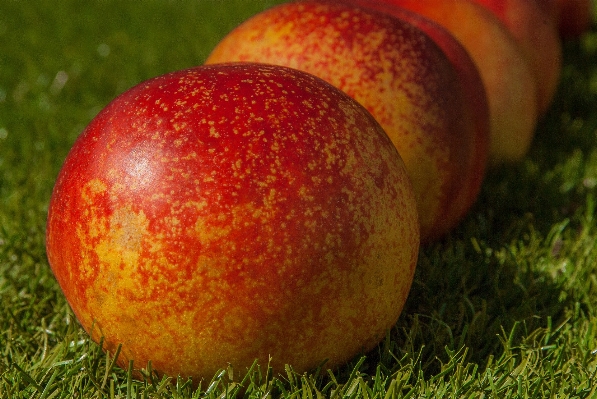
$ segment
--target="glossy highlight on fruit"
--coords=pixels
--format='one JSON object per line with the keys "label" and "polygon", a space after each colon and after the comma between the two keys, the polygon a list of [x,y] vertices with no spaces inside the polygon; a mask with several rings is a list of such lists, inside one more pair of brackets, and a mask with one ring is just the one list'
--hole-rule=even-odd
{"label": "glossy highlight on fruit", "polygon": [[362,106],[334,87],[309,74],[287,68],[247,63],[199,67],[167,74],[142,83],[116,98],[91,122],[72,147],[58,177],[50,202],[47,226],[47,254],[52,269],[77,318],[94,340],[104,339],[104,348],[113,352],[122,343],[119,364],[127,367],[130,359],[138,370],[151,361],[154,370],[167,375],[210,379],[217,370],[230,364],[241,373],[257,359],[263,368],[269,364],[279,373],[287,363],[300,373],[328,361],[325,366],[334,367],[375,346],[397,320],[409,291],[418,255],[419,229],[414,195],[401,158],[382,128]]}

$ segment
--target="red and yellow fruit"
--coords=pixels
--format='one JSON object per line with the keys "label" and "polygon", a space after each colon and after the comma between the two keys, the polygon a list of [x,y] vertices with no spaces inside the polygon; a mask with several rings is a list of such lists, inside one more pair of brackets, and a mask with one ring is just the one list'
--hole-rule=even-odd
{"label": "red and yellow fruit", "polygon": [[286,362],[302,373],[327,359],[329,368],[375,346],[397,320],[410,289],[419,245],[419,228],[413,191],[400,156],[380,126],[362,106],[323,80],[293,69],[253,64],[200,67],[172,73],[142,83],[116,98],[88,125],[68,155],[56,183],[50,203],[47,227],[47,254],[52,269],[79,321],[96,341],[104,336],[104,347],[112,351],[122,343],[119,363],[126,366],[131,359],[139,369],[151,361],[154,369],[167,375],[210,379],[217,370],[230,364],[241,372],[256,360],[281,372]]}
{"label": "red and yellow fruit", "polygon": [[481,5],[470,0],[370,0],[402,7],[434,21],[445,28],[460,41],[476,64],[486,89],[489,105],[491,133],[490,158],[493,164],[518,161],[526,155],[532,141],[539,113],[537,98],[537,84],[528,60],[521,48],[513,36],[494,14]]}
{"label": "red and yellow fruit", "polygon": [[472,74],[464,79],[462,70],[457,71],[446,54],[428,35],[411,24],[386,14],[341,2],[306,1],[282,4],[252,17],[227,35],[215,48],[207,59],[206,64],[253,61],[282,65],[307,71],[335,85],[365,106],[383,127],[403,158],[415,189],[421,223],[421,240],[428,241],[443,235],[457,224],[475,200],[484,174],[488,150],[488,133],[487,106],[482,84],[471,61],[466,57],[460,65]]}
{"label": "red and yellow fruit", "polygon": [[[464,96],[465,106],[465,120],[473,124],[475,143],[467,149],[472,152],[471,159],[477,161],[468,167],[469,175],[463,175],[461,181],[469,181],[468,191],[464,185],[459,192],[462,199],[455,199],[453,203],[472,204],[476,199],[483,180],[489,148],[489,111],[484,86],[476,66],[465,49],[445,28],[430,20],[407,10],[384,3],[368,0],[348,0],[354,4],[390,14],[420,29],[436,43],[448,58],[457,73]],[[464,214],[467,207],[462,205],[456,214],[449,214],[442,220],[459,220]],[[443,231],[449,231],[450,226],[444,226]],[[452,205],[451,209],[456,211],[459,207]]]}
{"label": "red and yellow fruit", "polygon": [[540,114],[545,113],[551,104],[559,82],[562,63],[562,50],[558,31],[550,15],[548,8],[543,5],[540,0],[473,0],[490,10],[507,28],[521,47],[529,62],[533,72],[537,87],[537,93],[538,109]]}

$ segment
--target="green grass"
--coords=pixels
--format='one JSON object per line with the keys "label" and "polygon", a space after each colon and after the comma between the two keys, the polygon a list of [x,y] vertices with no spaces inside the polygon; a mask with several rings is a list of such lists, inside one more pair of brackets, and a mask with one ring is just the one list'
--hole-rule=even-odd
{"label": "green grass", "polygon": [[45,254],[44,235],[48,201],[56,175],[73,141],[94,115],[120,92],[155,75],[200,64],[220,38],[236,24],[277,1],[254,0],[134,1],[47,1],[27,2],[0,0],[0,398],[201,398],[205,397],[370,398],[584,398],[596,395],[597,382],[597,30],[581,40],[565,43],[565,62],[560,90],[549,113],[541,120],[531,152],[522,163],[490,170],[477,204],[459,228],[441,242],[422,249],[414,284],[402,317],[378,348],[334,372],[295,373],[290,366],[284,375],[272,376],[265,365],[248,370],[225,370],[197,388],[178,378],[159,378],[148,369],[143,379],[133,379],[129,371],[114,366],[114,353],[105,353],[79,328],[49,268]]}

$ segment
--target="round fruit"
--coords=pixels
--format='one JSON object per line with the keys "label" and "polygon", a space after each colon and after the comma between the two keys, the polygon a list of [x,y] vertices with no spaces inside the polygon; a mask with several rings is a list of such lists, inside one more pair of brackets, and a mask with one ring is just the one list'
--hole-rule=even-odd
{"label": "round fruit", "polygon": [[489,154],[491,165],[496,165],[520,161],[527,154],[532,142],[539,114],[537,99],[537,84],[529,62],[520,45],[502,22],[489,10],[472,0],[373,0],[404,8],[430,19],[447,29],[466,49],[477,66],[486,90],[489,108],[491,139]]}
{"label": "round fruit", "polygon": [[472,0],[491,11],[507,28],[521,48],[527,58],[536,81],[539,116],[543,115],[548,109],[556,92],[559,83],[562,64],[562,47],[557,28],[554,24],[548,8],[541,0]]}
{"label": "round fruit", "polygon": [[[424,32],[411,24],[390,15],[343,2],[317,0],[285,3],[253,16],[228,34],[213,50],[205,63],[240,61],[264,62],[296,68],[318,76],[344,91],[368,109],[389,135],[404,161],[415,190],[420,218],[422,241],[431,241],[447,233],[458,223],[476,200],[485,169],[489,143],[489,125],[487,104],[483,93],[478,103],[469,101],[466,83],[474,82],[473,91],[483,91],[482,80],[462,80],[452,62],[437,44]],[[480,124],[471,114],[483,119]]]}
{"label": "round fruit", "polygon": [[200,67],[172,73],[143,82],[117,98],[92,121],[73,146],[58,177],[50,203],[47,228],[47,253],[52,270],[82,326],[98,341],[103,336],[105,348],[112,351],[122,343],[119,364],[143,368],[150,360],[154,369],[169,375],[209,379],[220,368],[231,364],[238,371],[250,366],[255,359],[279,372],[288,363],[301,373],[327,360],[331,368],[376,345],[399,316],[411,284],[419,247],[419,228],[413,191],[400,156],[380,126],[363,107],[334,87],[313,76],[292,69],[255,64],[232,64]]}

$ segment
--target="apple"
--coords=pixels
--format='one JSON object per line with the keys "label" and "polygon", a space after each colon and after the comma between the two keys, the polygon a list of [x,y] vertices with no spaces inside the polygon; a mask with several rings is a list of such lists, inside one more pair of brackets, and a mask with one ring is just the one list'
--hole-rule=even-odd
{"label": "apple", "polygon": [[490,151],[490,161],[492,165],[520,161],[527,153],[532,141],[539,113],[537,99],[537,84],[528,60],[521,48],[513,36],[494,14],[480,4],[467,0],[371,0],[404,8],[434,21],[445,28],[461,42],[477,66],[486,89],[489,106],[491,138]]}
{"label": "apple", "polygon": [[[236,28],[220,41],[206,60],[206,64],[240,61],[262,62],[296,68],[318,76],[339,88],[355,99],[371,112],[392,140],[404,161],[415,191],[421,223],[421,241],[429,242],[444,235],[457,224],[476,199],[485,169],[489,143],[488,112],[481,80],[472,75],[467,82],[477,86],[469,88],[464,86],[461,75],[441,48],[424,32],[407,22],[386,14],[345,2],[302,1],[282,4],[255,15]],[[478,102],[472,105],[469,97],[471,90]]]}
{"label": "apple", "polygon": [[540,114],[544,114],[550,106],[559,82],[562,63],[562,52],[560,36],[547,7],[539,0],[473,0],[490,10],[507,27],[521,47],[528,59],[533,70],[537,85],[538,106]]}
{"label": "apple", "polygon": [[199,67],[171,73],[145,81],[116,98],[91,121],[72,147],[58,176],[49,205],[46,239],[49,264],[75,315],[94,340],[104,339],[104,348],[113,352],[119,343],[123,346],[118,362],[126,366],[132,359],[137,370],[152,362],[153,369],[167,375],[209,380],[217,370],[230,364],[238,371],[250,367],[255,359],[279,373],[287,363],[300,373],[327,361],[326,367],[334,367],[375,346],[398,319],[411,285],[419,248],[419,226],[413,189],[400,156],[380,125],[361,105],[335,87],[307,73],[278,66],[244,63]]}

